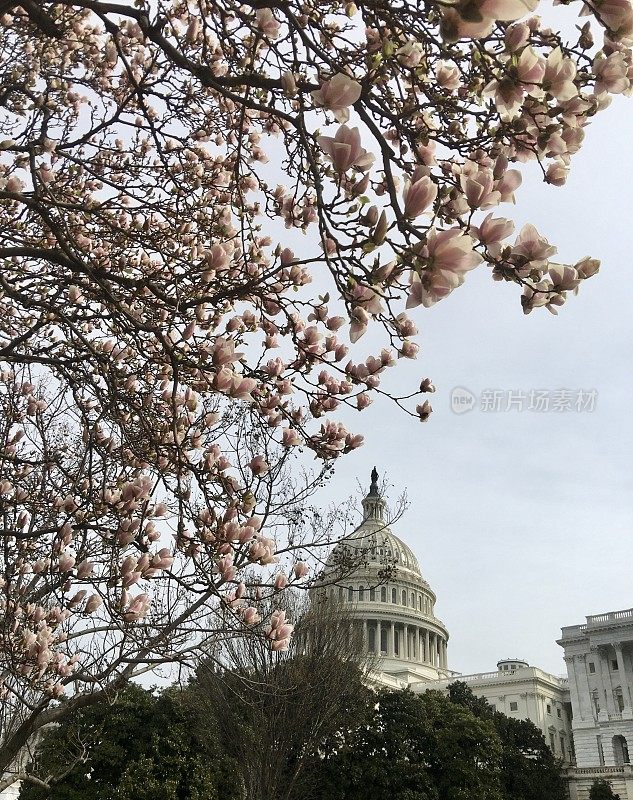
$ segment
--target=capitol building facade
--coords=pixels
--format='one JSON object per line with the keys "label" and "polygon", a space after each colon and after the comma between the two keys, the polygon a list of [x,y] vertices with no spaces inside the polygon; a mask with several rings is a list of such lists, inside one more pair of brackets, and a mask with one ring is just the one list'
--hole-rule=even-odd
{"label": "capitol building facade", "polygon": [[385,503],[380,494],[374,468],[370,489],[363,501],[363,518],[359,527],[336,544],[313,591],[348,608],[364,652],[373,666],[367,679],[375,686],[396,689],[408,688],[416,694],[431,689],[446,690],[453,681],[465,681],[475,694],[485,698],[495,709],[511,717],[530,720],[541,730],[548,745],[566,769],[571,800],[587,800],[592,783],[599,778],[608,779],[621,800],[633,799],[633,609],[587,617],[586,624],[564,627],[558,644],[563,648],[567,675],[553,675],[520,659],[501,659],[492,672],[463,675],[449,667],[448,649],[449,633],[445,624],[436,616],[436,594],[422,575],[416,555],[390,528],[385,518]]}

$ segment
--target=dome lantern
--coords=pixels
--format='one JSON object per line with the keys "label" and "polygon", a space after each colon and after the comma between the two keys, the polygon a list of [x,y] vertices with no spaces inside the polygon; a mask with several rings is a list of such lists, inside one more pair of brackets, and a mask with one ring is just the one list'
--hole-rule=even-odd
{"label": "dome lantern", "polygon": [[368,495],[362,500],[363,512],[363,522],[371,520],[385,524],[384,515],[385,503],[379,492],[378,485],[378,475],[375,465],[371,474],[371,482]]}

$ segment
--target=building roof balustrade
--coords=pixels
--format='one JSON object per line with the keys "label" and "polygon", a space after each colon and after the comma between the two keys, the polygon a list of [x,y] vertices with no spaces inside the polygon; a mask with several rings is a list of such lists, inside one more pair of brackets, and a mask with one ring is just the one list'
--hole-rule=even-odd
{"label": "building roof balustrade", "polygon": [[613,622],[623,620],[631,620],[633,623],[633,608],[629,609],[602,614],[589,616],[587,618],[587,626],[584,628],[602,624],[605,622]]}

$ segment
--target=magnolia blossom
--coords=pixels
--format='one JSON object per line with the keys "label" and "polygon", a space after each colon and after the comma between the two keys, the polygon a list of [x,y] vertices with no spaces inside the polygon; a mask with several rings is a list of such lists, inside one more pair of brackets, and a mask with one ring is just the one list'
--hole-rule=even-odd
{"label": "magnolia blossom", "polygon": [[410,41],[401,47],[396,51],[396,55],[400,63],[404,66],[411,69],[417,67],[420,63],[424,54],[423,46],[418,42],[414,41]]}
{"label": "magnolia blossom", "polygon": [[568,265],[554,264],[550,263],[548,266],[548,274],[556,291],[564,291],[576,289],[581,280],[575,268]]}
{"label": "magnolia blossom", "polygon": [[462,38],[477,38],[489,36],[496,20],[509,22],[517,20],[534,11],[538,4],[538,0],[461,0],[452,7],[444,9],[442,13],[442,32],[445,38],[450,41],[456,41]]}
{"label": "magnolia blossom", "polygon": [[629,66],[621,52],[614,52],[606,57],[599,53],[594,60],[593,66],[596,78],[595,94],[600,95],[605,93],[614,94],[619,94],[624,92],[630,88],[630,81],[628,75]]}
{"label": "magnolia blossom", "polygon": [[546,171],[545,181],[556,186],[561,186],[565,184],[570,169],[565,164],[558,162],[556,162],[549,165]]}
{"label": "magnolia blossom", "polygon": [[436,79],[439,86],[449,91],[455,91],[460,87],[461,83],[459,70],[456,65],[449,62],[439,61],[436,67]]}
{"label": "magnolia blossom", "polygon": [[472,208],[485,208],[497,205],[500,202],[501,196],[500,192],[494,188],[494,176],[492,170],[483,168],[479,168],[472,172],[461,175],[460,180],[461,186],[468,204]]}
{"label": "magnolia blossom", "polygon": [[610,35],[616,40],[627,46],[633,45],[633,6],[629,0],[598,0],[595,4],[600,20],[608,27]]}
{"label": "magnolia blossom", "polygon": [[285,612],[282,610],[275,610],[271,616],[270,623],[265,630],[268,637],[272,642],[271,647],[273,651],[277,652],[287,650],[289,646],[290,640],[294,626],[286,621]]}
{"label": "magnolia blossom", "polygon": [[473,241],[471,237],[457,229],[451,229],[440,231],[432,229],[427,238],[426,248],[421,252],[428,260],[429,266],[437,270],[459,273],[469,271],[482,262],[482,257],[473,250]]}
{"label": "magnolia blossom", "polygon": [[416,178],[415,174],[412,180],[406,181],[403,193],[404,205],[404,213],[407,218],[415,218],[424,212],[434,201],[437,195],[437,187],[430,178],[426,175]]}
{"label": "magnolia blossom", "polygon": [[458,229],[451,229],[438,232],[434,228],[428,235],[426,244],[420,251],[420,256],[426,260],[427,266],[419,272],[411,271],[407,309],[420,305],[429,307],[445,297],[464,282],[466,272],[478,265],[483,259],[473,248],[473,241],[471,237],[463,233]]}
{"label": "magnolia blossom", "polygon": [[470,231],[481,243],[489,246],[499,243],[511,235],[514,230],[514,223],[510,220],[503,218],[495,218],[491,212],[484,219],[479,226],[471,226]]}
{"label": "magnolia blossom", "polygon": [[318,143],[331,160],[336,172],[343,173],[352,167],[365,171],[369,169],[374,161],[374,155],[368,152],[361,146],[360,133],[358,127],[350,128],[346,125],[340,125],[335,137],[323,136],[318,137]]}
{"label": "magnolia blossom", "polygon": [[280,24],[276,19],[271,9],[269,8],[261,8],[256,11],[255,16],[258,27],[267,38],[274,40],[279,36]]}
{"label": "magnolia blossom", "polygon": [[293,569],[295,576],[299,579],[306,577],[309,573],[309,567],[304,561],[299,561],[294,565]]}
{"label": "magnolia blossom", "polygon": [[269,465],[262,455],[255,456],[250,462],[249,466],[251,470],[255,476],[261,476],[266,474],[270,469]]}
{"label": "magnolia blossom", "polygon": [[332,111],[338,122],[343,123],[349,121],[349,106],[353,105],[360,97],[362,89],[361,85],[356,81],[343,73],[338,73],[329,80],[323,83],[320,89],[311,93],[313,99],[316,104]]}
{"label": "magnolia blossom", "polygon": [[555,47],[547,57],[544,78],[544,88],[559,101],[566,101],[571,99],[578,94],[578,90],[574,82],[576,75],[576,66],[572,59],[563,56],[560,47]]}
{"label": "magnolia blossom", "polygon": [[539,234],[535,227],[530,224],[525,224],[521,230],[512,249],[513,254],[522,256],[533,267],[539,267],[544,266],[549,258],[557,252],[557,248],[549,244],[547,240]]}

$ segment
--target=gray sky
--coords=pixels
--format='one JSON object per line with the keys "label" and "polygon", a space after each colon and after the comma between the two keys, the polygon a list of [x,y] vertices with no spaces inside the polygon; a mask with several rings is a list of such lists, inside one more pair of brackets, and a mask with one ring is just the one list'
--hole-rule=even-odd
{"label": "gray sky", "polygon": [[[493,282],[485,265],[477,268],[450,297],[430,309],[417,309],[411,314],[420,328],[422,351],[417,361],[401,363],[390,386],[414,387],[424,375],[433,378],[438,390],[431,398],[435,413],[425,425],[408,418],[380,399],[360,415],[343,417],[365,436],[365,447],[339,461],[335,478],[319,498],[324,505],[344,499],[357,489],[358,478],[367,486],[372,465],[388,476],[394,498],[406,488],[411,507],[394,529],[418,554],[424,575],[438,595],[437,613],[450,629],[449,666],[464,673],[493,669],[500,657],[519,657],[556,674],[565,673],[561,649],[554,643],[563,625],[581,623],[588,614],[633,607],[633,504],[631,500],[631,403],[633,392],[631,361],[633,229],[633,101],[618,97],[588,128],[584,148],[575,156],[567,186],[558,189],[544,185],[534,171],[517,194],[517,207],[500,206],[497,215],[514,217],[519,227],[529,220],[560,250],[555,260],[572,263],[588,254],[602,259],[601,273],[584,283],[556,318],[542,308],[525,317],[520,307],[518,286]],[[597,390],[595,410],[537,412],[525,410],[452,413],[449,403],[452,387],[465,387],[479,398],[482,390],[499,390],[503,408],[509,391],[546,390],[552,403],[558,391]]]}

